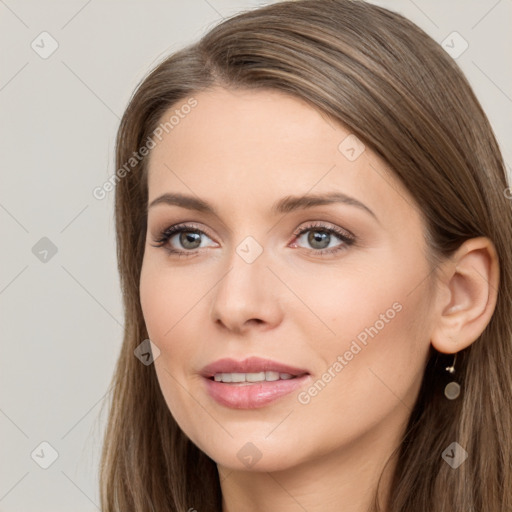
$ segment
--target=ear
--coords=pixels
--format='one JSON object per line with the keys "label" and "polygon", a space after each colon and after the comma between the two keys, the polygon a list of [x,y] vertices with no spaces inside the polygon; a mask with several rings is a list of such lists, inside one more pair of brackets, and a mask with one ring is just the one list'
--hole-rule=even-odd
{"label": "ear", "polygon": [[455,353],[469,346],[478,338],[490,321],[496,305],[499,282],[499,263],[496,251],[492,242],[486,236],[466,240],[459,248],[443,265],[439,284],[437,321],[431,336],[431,342],[434,348],[442,353]]}

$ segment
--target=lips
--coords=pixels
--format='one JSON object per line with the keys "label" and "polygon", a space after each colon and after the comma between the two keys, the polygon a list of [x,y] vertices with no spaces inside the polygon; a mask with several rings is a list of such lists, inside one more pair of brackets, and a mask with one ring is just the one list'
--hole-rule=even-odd
{"label": "lips", "polygon": [[293,377],[301,376],[310,373],[306,370],[295,367],[267,359],[263,359],[258,357],[251,357],[242,361],[238,361],[228,358],[218,360],[204,367],[201,372],[202,377],[210,378],[215,376],[215,374],[228,373],[245,373],[275,372],[289,374]]}
{"label": "lips", "polygon": [[[228,358],[219,360],[204,367],[200,374],[204,377],[206,390],[210,397],[223,406],[235,409],[253,409],[263,407],[278,399],[295,391],[309,383],[311,379],[309,371],[270,360],[255,357],[251,357],[242,361],[238,361]],[[265,380],[260,380],[262,375],[266,376]]]}

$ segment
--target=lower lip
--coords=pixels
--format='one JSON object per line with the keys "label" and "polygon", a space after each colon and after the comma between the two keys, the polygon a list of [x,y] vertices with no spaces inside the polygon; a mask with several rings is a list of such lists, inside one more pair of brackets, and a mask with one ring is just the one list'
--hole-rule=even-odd
{"label": "lower lip", "polygon": [[224,383],[205,378],[208,394],[220,404],[231,408],[240,409],[253,409],[263,407],[272,402],[294,391],[303,386],[310,376],[308,374],[302,376],[284,380],[269,381],[247,384],[243,383],[239,384]]}

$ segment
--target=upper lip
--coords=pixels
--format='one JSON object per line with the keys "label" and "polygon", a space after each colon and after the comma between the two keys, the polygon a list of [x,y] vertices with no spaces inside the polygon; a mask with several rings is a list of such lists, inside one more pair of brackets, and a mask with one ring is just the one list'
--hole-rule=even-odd
{"label": "upper lip", "polygon": [[256,357],[250,357],[240,361],[229,358],[220,359],[204,367],[201,371],[201,375],[208,378],[212,377],[216,374],[221,373],[257,373],[265,371],[275,371],[281,373],[287,373],[296,376],[307,374],[307,370],[298,368],[268,359]]}

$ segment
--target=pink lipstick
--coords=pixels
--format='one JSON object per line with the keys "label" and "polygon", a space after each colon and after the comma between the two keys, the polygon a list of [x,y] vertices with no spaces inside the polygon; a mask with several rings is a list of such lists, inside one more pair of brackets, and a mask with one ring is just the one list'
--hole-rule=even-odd
{"label": "pink lipstick", "polygon": [[212,398],[222,405],[232,408],[245,409],[250,409],[262,407],[302,387],[309,379],[310,375],[307,370],[295,367],[267,359],[256,357],[251,357],[241,361],[228,358],[221,359],[204,367],[201,373],[205,380],[207,391]]}

